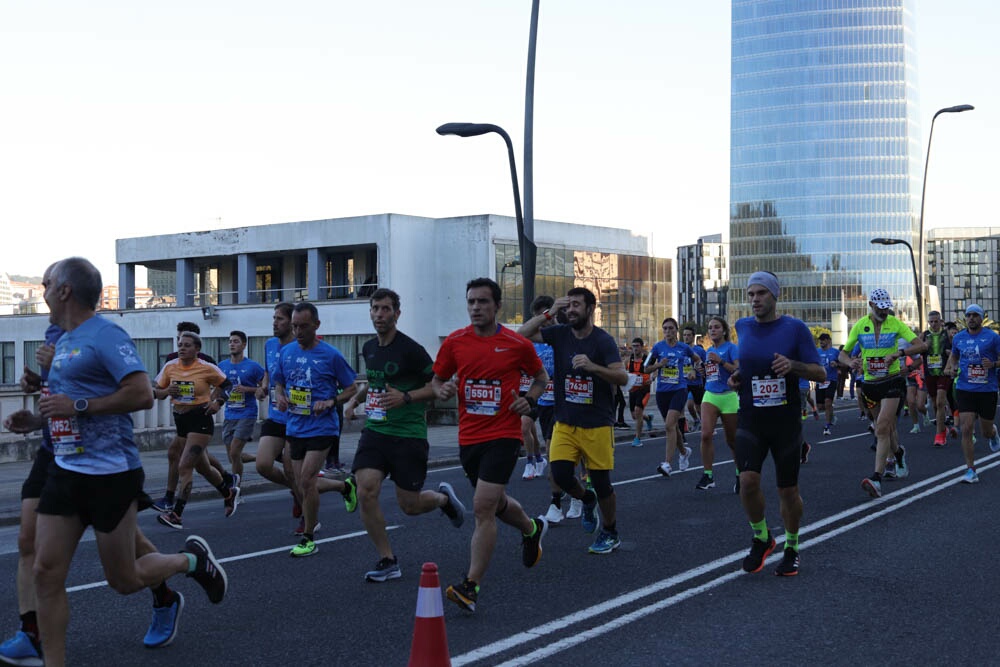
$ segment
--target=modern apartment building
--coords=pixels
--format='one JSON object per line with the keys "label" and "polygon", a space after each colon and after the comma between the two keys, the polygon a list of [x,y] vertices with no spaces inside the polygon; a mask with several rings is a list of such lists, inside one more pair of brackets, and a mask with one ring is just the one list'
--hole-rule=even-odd
{"label": "modern apartment building", "polygon": [[677,251],[677,279],[678,309],[676,317],[680,323],[694,322],[704,326],[710,317],[718,315],[726,318],[728,305],[729,271],[729,261],[728,244],[724,242],[722,234],[702,236],[693,244],[679,247]]}
{"label": "modern apartment building", "polygon": [[996,287],[997,277],[1000,273],[1000,227],[967,228],[931,229],[928,234],[927,247],[929,269],[928,276],[929,283],[936,288],[943,319],[961,322],[965,309],[969,304],[976,303],[983,307],[988,318],[1000,321],[1000,293]]}

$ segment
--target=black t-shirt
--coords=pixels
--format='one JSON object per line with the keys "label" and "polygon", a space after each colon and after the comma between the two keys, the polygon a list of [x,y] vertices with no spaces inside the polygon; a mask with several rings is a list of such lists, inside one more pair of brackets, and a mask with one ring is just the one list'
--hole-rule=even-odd
{"label": "black t-shirt", "polygon": [[362,352],[365,360],[368,385],[366,400],[366,428],[388,435],[426,439],[425,402],[413,402],[388,411],[381,404],[381,397],[387,384],[402,392],[413,391],[423,387],[432,377],[433,362],[424,348],[411,338],[398,330],[389,345],[381,347],[377,338],[370,339],[363,345]]}
{"label": "black t-shirt", "polygon": [[605,367],[621,362],[619,348],[613,337],[602,329],[595,327],[586,338],[578,339],[569,325],[556,325],[540,329],[543,340],[553,348],[554,360],[555,419],[564,424],[586,428],[614,425],[615,387],[602,378],[572,367],[572,358],[579,354],[585,354],[592,362]]}

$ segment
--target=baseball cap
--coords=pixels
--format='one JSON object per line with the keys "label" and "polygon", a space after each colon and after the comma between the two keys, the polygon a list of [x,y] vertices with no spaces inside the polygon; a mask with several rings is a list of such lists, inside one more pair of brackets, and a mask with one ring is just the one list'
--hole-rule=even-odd
{"label": "baseball cap", "polygon": [[887,289],[877,288],[871,291],[869,297],[869,301],[873,303],[876,308],[883,309],[890,309],[894,307]]}
{"label": "baseball cap", "polygon": [[984,311],[980,305],[976,304],[970,304],[965,311],[965,315],[969,315],[971,313],[979,314],[980,318],[984,316]]}

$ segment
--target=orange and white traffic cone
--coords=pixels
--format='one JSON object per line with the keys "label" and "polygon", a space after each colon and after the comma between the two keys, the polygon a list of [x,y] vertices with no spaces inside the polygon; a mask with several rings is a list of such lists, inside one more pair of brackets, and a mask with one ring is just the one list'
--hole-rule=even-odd
{"label": "orange and white traffic cone", "polygon": [[422,571],[415,616],[415,623],[408,667],[450,667],[451,663],[448,649],[443,610],[443,603],[437,565],[433,563],[424,563]]}

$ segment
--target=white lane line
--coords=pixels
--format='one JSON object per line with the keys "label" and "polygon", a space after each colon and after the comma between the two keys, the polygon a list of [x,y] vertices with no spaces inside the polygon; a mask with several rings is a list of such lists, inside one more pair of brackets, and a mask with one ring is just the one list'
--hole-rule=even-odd
{"label": "white lane line", "polygon": [[[216,559],[221,563],[226,563],[233,562],[279,553],[287,553],[290,548],[295,545],[288,545],[265,550]],[[322,539],[314,540],[316,544],[330,543],[367,535],[366,531],[356,531],[354,532],[330,537]],[[107,581],[100,581],[66,588],[66,593],[70,593],[102,587],[107,585]],[[390,525],[385,529],[392,530],[399,528],[401,526],[395,525]]]}
{"label": "white lane line", "polygon": [[[587,621],[607,612],[684,583],[721,567],[741,561],[746,550],[737,552],[652,584],[541,625],[452,658],[452,667],[460,667],[537,641],[550,634],[563,631],[573,625]],[[507,662],[502,665],[525,665],[603,634],[729,581],[745,573],[740,570],[726,574],[689,590],[681,592],[588,630],[549,644],[545,647]],[[947,477],[947,481],[897,503],[886,507],[806,542],[802,549],[825,541],[962,482],[955,475],[966,467],[960,466],[952,470],[883,497],[873,502],[883,504],[891,499],[929,485]],[[870,502],[802,528],[799,535],[807,534],[842,518],[871,508],[874,504]],[[987,465],[977,465],[978,469],[986,470],[1000,466],[999,460]],[[985,457],[981,461],[1000,459],[1000,453]],[[778,544],[784,543],[784,537],[775,539]],[[782,554],[776,553],[770,560],[775,560]]]}

